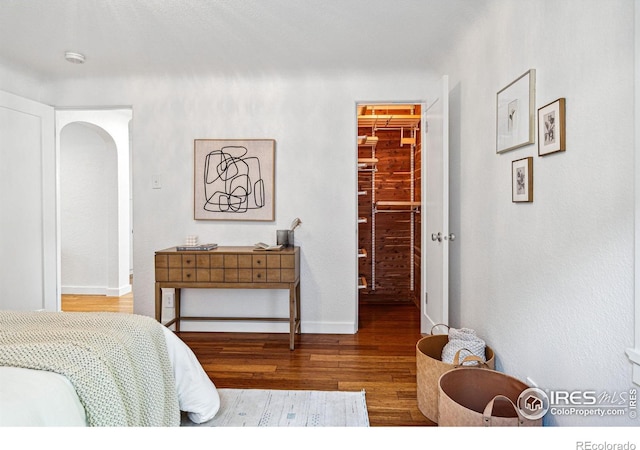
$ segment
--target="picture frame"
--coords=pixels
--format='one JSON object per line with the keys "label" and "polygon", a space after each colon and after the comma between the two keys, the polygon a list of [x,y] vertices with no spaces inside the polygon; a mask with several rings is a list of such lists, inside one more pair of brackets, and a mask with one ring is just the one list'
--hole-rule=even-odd
{"label": "picture frame", "polygon": [[535,80],[536,74],[535,69],[530,69],[497,93],[496,100],[496,153],[503,153],[535,142]]}
{"label": "picture frame", "polygon": [[275,220],[275,139],[194,139],[194,220],[271,221]]}
{"label": "picture frame", "polygon": [[512,202],[516,203],[521,202],[533,202],[533,157],[526,157],[512,162]]}
{"label": "picture frame", "polygon": [[538,155],[542,156],[566,150],[566,102],[565,98],[560,98],[538,109]]}

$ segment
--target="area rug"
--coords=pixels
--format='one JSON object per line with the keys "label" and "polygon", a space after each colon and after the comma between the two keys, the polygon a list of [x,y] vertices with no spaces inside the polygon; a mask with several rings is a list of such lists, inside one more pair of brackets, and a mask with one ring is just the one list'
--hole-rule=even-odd
{"label": "area rug", "polygon": [[[369,422],[364,391],[357,392],[293,390],[224,389],[217,389],[220,395],[221,407],[215,418],[199,426],[224,427],[369,427]],[[196,425],[183,415],[182,426],[193,426]]]}

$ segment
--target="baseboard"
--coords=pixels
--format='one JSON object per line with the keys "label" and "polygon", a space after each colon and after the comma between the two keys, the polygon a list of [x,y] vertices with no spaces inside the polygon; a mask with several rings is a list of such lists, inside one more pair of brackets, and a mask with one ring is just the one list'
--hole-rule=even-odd
{"label": "baseboard", "polygon": [[[245,332],[268,333],[289,333],[289,324],[281,322],[231,321],[182,321],[180,327],[181,331],[208,332]],[[352,323],[308,322],[302,322],[301,327],[302,333],[319,334],[356,334],[355,325]],[[163,308],[163,322],[166,322],[174,316],[171,308]]]}
{"label": "baseboard", "polygon": [[67,294],[72,295],[96,295],[112,297],[119,297],[127,294],[131,292],[132,288],[130,284],[128,284],[119,288],[111,288],[96,286],[61,286],[61,294],[63,295]]}

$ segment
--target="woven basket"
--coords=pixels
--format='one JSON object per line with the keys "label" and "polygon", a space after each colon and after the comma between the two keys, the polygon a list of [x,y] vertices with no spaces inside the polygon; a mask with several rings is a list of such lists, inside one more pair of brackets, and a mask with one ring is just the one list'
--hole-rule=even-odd
{"label": "woven basket", "polygon": [[[458,365],[445,363],[441,360],[443,348],[448,342],[448,335],[444,334],[437,334],[427,336],[419,340],[416,346],[417,382],[417,399],[419,411],[434,423],[438,423],[438,398],[439,392],[438,385],[438,381],[441,375],[459,366]],[[495,365],[494,354],[493,350],[487,345],[485,349],[486,366],[490,369],[494,369]]]}
{"label": "woven basket", "polygon": [[493,370],[462,367],[445,373],[439,378],[439,405],[438,410],[439,426],[542,426],[542,419],[529,419],[523,416],[516,406],[520,394],[529,387],[519,380],[505,374]]}

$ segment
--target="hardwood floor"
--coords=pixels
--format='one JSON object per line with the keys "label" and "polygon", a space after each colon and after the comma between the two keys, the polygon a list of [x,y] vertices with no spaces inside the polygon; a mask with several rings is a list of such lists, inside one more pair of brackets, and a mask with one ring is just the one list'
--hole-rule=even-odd
{"label": "hardwood floor", "polygon": [[131,293],[120,297],[113,297],[86,295],[76,295],[66,294],[62,295],[62,310],[68,312],[116,312],[133,313],[133,294]]}
{"label": "hardwood floor", "polygon": [[296,337],[296,349],[289,351],[287,334],[230,333],[203,333],[183,332],[178,335],[191,347],[209,376],[219,388],[291,389],[365,391],[371,426],[393,426],[434,425],[418,410],[416,396],[416,374],[415,345],[421,337],[419,330],[419,311],[414,305],[361,305],[359,331],[354,335],[303,334]]}
{"label": "hardwood floor", "polygon": [[[419,311],[414,304],[361,304],[358,333],[353,335],[304,334],[296,336],[296,347],[294,351],[289,350],[288,334],[244,333],[208,333],[182,332],[177,334],[192,349],[208,375],[219,388],[293,389],[358,391],[365,389],[370,426],[417,426],[434,425],[418,410],[416,396],[416,374],[415,345],[421,337],[419,330]],[[73,299],[63,297],[63,311],[92,310],[87,298]],[[104,307],[129,309],[126,298],[122,307],[111,304]],[[100,308],[98,299],[95,308]]]}

